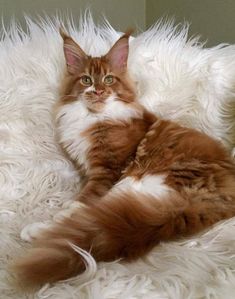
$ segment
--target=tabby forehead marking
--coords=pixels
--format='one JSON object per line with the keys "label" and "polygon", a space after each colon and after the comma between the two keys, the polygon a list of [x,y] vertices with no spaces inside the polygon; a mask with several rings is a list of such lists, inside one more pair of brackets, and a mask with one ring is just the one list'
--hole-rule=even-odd
{"label": "tabby forehead marking", "polygon": [[86,70],[90,75],[95,76],[93,75],[98,75],[98,76],[107,74],[109,71],[109,69],[105,62],[100,59],[102,58],[93,58],[90,63],[86,69]]}

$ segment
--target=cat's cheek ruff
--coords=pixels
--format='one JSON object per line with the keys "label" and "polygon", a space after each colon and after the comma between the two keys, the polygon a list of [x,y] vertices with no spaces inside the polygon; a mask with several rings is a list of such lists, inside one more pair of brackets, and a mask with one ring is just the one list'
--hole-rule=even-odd
{"label": "cat's cheek ruff", "polygon": [[143,110],[130,104],[128,104],[118,99],[116,94],[113,94],[106,99],[104,108],[102,112],[105,121],[107,118],[115,120],[128,121],[129,121],[134,118],[140,118],[140,120],[143,116]]}
{"label": "cat's cheek ruff", "polygon": [[136,192],[137,194],[141,194],[152,196],[158,200],[164,199],[170,193],[175,191],[166,184],[165,181],[166,176],[164,175],[146,175],[141,178],[142,179],[137,179],[133,177],[130,176],[126,177],[116,184],[108,194],[107,198],[112,193],[113,195],[121,193]]}

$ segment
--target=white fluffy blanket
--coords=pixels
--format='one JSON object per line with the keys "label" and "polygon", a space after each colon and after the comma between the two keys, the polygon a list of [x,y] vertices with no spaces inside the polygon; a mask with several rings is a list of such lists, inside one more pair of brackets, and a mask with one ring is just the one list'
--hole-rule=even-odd
{"label": "white fluffy blanket", "polygon": [[[29,20],[27,34],[14,24],[7,31],[2,30],[2,37],[0,45],[0,186],[0,263],[0,298],[5,299],[33,298],[42,299],[138,299],[142,298],[167,299],[201,298],[214,299],[235,299],[235,218],[219,224],[207,232],[191,239],[168,243],[163,243],[155,248],[148,256],[130,265],[119,262],[97,264],[88,256],[89,267],[84,276],[74,278],[68,281],[45,286],[37,293],[29,296],[20,294],[10,285],[11,274],[7,273],[6,267],[12,256],[18,254],[21,248],[25,248],[27,244],[20,240],[20,232],[25,225],[36,222],[48,221],[59,211],[65,208],[79,189],[79,178],[71,163],[64,157],[54,139],[54,131],[51,118],[52,105],[58,99],[58,89],[64,66],[62,42],[57,30],[57,21],[43,21],[38,25]],[[129,65],[131,73],[138,84],[140,101],[159,115],[175,120],[185,125],[199,129],[223,141],[230,151],[233,147],[235,139],[234,123],[235,53],[235,46],[221,45],[211,49],[204,49],[196,39],[187,40],[188,26],[175,27],[171,24],[159,23],[151,29],[131,41]],[[89,16],[81,20],[79,29],[75,29],[71,22],[67,26],[69,32],[90,55],[102,55],[120,35],[108,24],[96,27]]]}

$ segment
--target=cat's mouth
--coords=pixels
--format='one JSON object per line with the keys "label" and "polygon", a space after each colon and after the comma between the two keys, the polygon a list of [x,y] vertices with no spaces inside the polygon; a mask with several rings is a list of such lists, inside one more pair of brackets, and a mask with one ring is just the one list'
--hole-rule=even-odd
{"label": "cat's mouth", "polygon": [[102,93],[101,95],[93,94],[87,94],[85,97],[85,98],[88,102],[92,103],[96,104],[94,103],[104,102],[105,100],[108,96],[106,93]]}
{"label": "cat's mouth", "polygon": [[90,111],[93,112],[100,112],[103,108],[105,104],[105,101],[107,97],[107,94],[105,97],[102,93],[102,95],[89,95],[91,96],[86,95],[84,98],[85,102],[85,104]]}
{"label": "cat's mouth", "polygon": [[93,96],[91,99],[91,101],[96,102],[102,101],[105,97],[101,95],[102,96]]}

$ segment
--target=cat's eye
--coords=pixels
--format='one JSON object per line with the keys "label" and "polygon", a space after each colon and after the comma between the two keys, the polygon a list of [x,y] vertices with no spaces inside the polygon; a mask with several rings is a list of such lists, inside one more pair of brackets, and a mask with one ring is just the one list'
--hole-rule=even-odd
{"label": "cat's eye", "polygon": [[90,77],[86,75],[85,75],[81,77],[80,81],[83,85],[87,86],[91,86],[92,85],[92,81],[91,77]]}
{"label": "cat's eye", "polygon": [[105,77],[104,78],[103,80],[106,85],[110,85],[114,83],[114,77],[111,75],[109,75]]}

